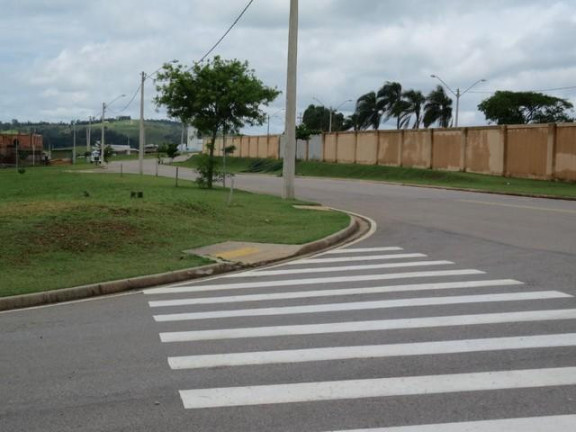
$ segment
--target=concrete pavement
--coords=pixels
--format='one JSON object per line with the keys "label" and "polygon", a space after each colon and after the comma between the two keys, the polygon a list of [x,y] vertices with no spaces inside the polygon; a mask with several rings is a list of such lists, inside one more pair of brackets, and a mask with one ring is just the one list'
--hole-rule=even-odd
{"label": "concrete pavement", "polygon": [[[0,431],[218,431],[347,432],[514,431],[572,431],[576,424],[576,345],[576,282],[575,203],[322,179],[297,179],[297,196],[373,217],[380,227],[374,235],[352,246],[265,269],[252,270],[84,302],[0,313],[0,400]],[[238,187],[268,193],[280,193],[281,179],[265,176],[237,176]]]}

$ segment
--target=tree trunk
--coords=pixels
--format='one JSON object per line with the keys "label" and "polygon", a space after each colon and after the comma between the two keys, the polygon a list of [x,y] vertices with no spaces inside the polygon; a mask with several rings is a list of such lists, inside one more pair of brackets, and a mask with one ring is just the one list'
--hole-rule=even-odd
{"label": "tree trunk", "polygon": [[217,129],[212,135],[212,141],[210,146],[209,144],[209,158],[207,170],[207,188],[212,190],[214,171],[214,166],[215,162],[214,153],[216,143],[217,135]]}

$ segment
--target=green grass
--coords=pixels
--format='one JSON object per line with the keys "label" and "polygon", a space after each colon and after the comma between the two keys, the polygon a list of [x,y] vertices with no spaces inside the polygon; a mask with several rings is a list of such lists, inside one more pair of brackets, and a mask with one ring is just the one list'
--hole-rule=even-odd
{"label": "green grass", "polygon": [[[300,244],[323,237],[347,226],[349,220],[346,214],[294,209],[293,204],[275,197],[236,191],[232,205],[226,206],[227,191],[220,189],[210,191],[198,189],[192,182],[182,182],[176,188],[172,179],[108,174],[88,174],[75,172],[68,167],[28,168],[25,174],[19,174],[14,170],[0,170],[0,269],[0,296],[29,293],[175,270],[206,264],[205,259],[181,253],[185,250],[230,240]],[[143,191],[144,199],[130,199],[131,191]]]}
{"label": "green grass", "polygon": [[[447,187],[503,193],[534,195],[542,195],[554,197],[576,198],[576,183],[525,179],[483,175],[469,173],[395,167],[353,164],[342,164],[298,161],[296,167],[296,174],[300,176],[309,176],[382,181],[413,185]],[[231,172],[251,172],[256,173],[281,174],[282,167],[278,160],[239,158],[227,158],[227,170]],[[195,162],[193,157],[182,164],[191,168],[195,168]]]}

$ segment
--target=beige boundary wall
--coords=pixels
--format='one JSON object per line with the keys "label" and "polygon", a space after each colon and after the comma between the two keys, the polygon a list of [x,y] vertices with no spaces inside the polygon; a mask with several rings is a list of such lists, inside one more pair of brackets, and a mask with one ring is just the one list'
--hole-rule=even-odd
{"label": "beige boundary wall", "polygon": [[[330,133],[321,135],[321,157],[308,148],[298,152],[301,157],[313,154],[315,160],[334,163],[355,163],[359,164],[397,166],[467,172],[512,177],[576,181],[576,123],[559,124],[496,126],[442,129],[392,130]],[[248,136],[228,138],[225,145],[234,145],[236,149],[232,156],[258,158],[279,158],[282,153],[280,136],[276,135],[266,136]],[[217,154],[221,154],[222,144],[222,138],[217,143]]]}

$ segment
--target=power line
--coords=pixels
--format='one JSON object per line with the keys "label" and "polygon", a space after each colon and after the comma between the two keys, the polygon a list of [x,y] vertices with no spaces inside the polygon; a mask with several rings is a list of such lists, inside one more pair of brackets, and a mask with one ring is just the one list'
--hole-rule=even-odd
{"label": "power line", "polygon": [[[200,63],[206,59],[220,44],[237,24],[247,11],[254,1],[255,0],[250,0],[232,24],[226,31],[218,40],[196,63]],[[118,111],[115,111],[115,113],[121,113],[128,109],[133,102],[140,91],[143,84],[140,84],[134,93],[132,97],[125,107]],[[147,78],[151,77],[161,70],[163,66],[162,66],[151,74],[149,74],[145,77]]]}
{"label": "power line", "polygon": [[235,20],[232,24],[219,40],[213,45],[207,53],[202,56],[200,60],[195,63],[200,63],[206,59],[218,46],[226,37],[239,21],[255,0],[250,0],[240,14]]}
{"label": "power line", "polygon": [[125,111],[133,102],[140,91],[142,84],[140,84],[134,93],[134,94],[130,100],[126,105],[125,107],[118,111],[118,113],[121,113]]}

